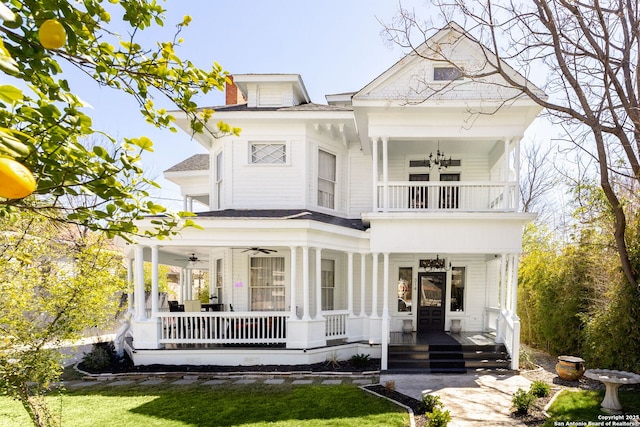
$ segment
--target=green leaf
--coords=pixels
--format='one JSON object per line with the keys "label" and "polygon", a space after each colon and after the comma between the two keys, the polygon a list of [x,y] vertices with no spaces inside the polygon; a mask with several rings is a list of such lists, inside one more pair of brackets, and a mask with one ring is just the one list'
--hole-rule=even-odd
{"label": "green leaf", "polygon": [[10,85],[0,85],[0,100],[7,102],[12,103],[23,100],[23,95],[22,91],[14,86]]}

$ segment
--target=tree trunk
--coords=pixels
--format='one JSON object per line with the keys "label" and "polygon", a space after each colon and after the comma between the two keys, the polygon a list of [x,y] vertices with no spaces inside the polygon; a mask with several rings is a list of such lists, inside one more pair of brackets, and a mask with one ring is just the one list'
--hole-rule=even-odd
{"label": "tree trunk", "polygon": [[44,396],[39,394],[33,394],[26,384],[21,387],[21,392],[19,397],[23,406],[29,415],[34,425],[40,427],[53,427],[58,425],[55,421],[44,399]]}

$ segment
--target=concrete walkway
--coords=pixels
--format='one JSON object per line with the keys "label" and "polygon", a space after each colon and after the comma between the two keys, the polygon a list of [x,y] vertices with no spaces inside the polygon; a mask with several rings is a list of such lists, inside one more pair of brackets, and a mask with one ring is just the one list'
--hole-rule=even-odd
{"label": "concrete walkway", "polygon": [[516,374],[485,373],[467,374],[425,374],[381,375],[380,382],[383,386],[387,381],[394,381],[396,391],[420,400],[423,394],[439,394],[445,410],[449,410],[452,418],[449,427],[511,426],[526,426],[510,416],[512,404],[512,397],[519,387],[529,391],[531,383],[528,379]]}

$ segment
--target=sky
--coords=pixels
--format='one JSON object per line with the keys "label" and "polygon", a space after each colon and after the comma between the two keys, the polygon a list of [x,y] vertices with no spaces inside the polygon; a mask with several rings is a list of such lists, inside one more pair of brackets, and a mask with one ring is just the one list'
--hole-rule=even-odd
{"label": "sky", "polygon": [[[399,10],[399,2],[395,0],[245,0],[224,1],[214,0],[170,0],[160,3],[167,10],[165,27],[145,30],[142,40],[147,43],[171,39],[177,23],[181,22],[184,15],[191,15],[193,20],[180,36],[186,41],[177,51],[181,58],[190,60],[197,66],[208,69],[215,60],[231,73],[283,73],[300,74],[312,101],[316,103],[326,103],[325,95],[359,90],[391,66],[405,55],[401,48],[389,44],[382,36],[383,22],[390,23]],[[207,152],[185,132],[160,131],[145,122],[134,99],[110,89],[98,87],[94,82],[79,80],[72,88],[93,107],[86,112],[93,117],[95,127],[119,138],[146,135],[154,141],[154,152],[144,157],[143,166],[149,177],[157,181],[163,188],[157,195],[160,203],[175,210],[183,208],[178,186],[163,179],[161,172],[192,155]],[[422,0],[402,0],[403,8],[415,8],[417,16],[428,17],[437,12]],[[198,100],[201,106],[224,105],[224,93],[217,92]],[[156,103],[170,110],[173,106],[158,99]]]}
{"label": "sky", "polygon": [[[389,23],[399,8],[395,0],[324,0],[320,1],[278,0],[236,0],[232,1],[206,0],[171,0],[160,3],[167,10],[165,26],[152,28],[142,33],[145,43],[171,39],[177,23],[181,22],[184,15],[192,15],[193,21],[180,35],[186,41],[177,51],[181,58],[190,60],[197,66],[207,69],[216,61],[231,73],[283,73],[300,74],[312,101],[316,103],[326,103],[325,95],[359,90],[405,55],[399,47],[390,46],[381,35],[383,27],[379,20]],[[160,203],[175,209],[183,208],[178,187],[162,178],[163,171],[194,154],[207,152],[185,132],[172,133],[158,130],[145,122],[134,99],[111,89],[100,87],[88,79],[78,75],[77,79],[70,79],[73,89],[92,107],[86,111],[93,118],[94,126],[119,138],[147,135],[154,141],[154,152],[144,157],[143,166],[148,175],[162,186]],[[201,106],[224,105],[224,92],[217,92],[198,100]],[[403,1],[403,6],[422,5],[423,1]],[[158,98],[157,103],[169,109],[173,109],[171,105]]]}

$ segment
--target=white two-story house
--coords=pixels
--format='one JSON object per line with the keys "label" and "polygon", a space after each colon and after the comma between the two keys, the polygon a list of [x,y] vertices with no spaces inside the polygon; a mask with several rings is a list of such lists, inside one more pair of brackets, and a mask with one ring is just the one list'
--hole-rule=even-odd
{"label": "white two-story house", "polygon": [[[519,148],[524,132],[542,109],[494,76],[481,83],[460,76],[460,69],[472,69],[490,52],[468,37],[460,37],[462,29],[453,23],[430,38],[421,48],[434,50],[436,45],[446,46],[454,63],[429,60],[411,53],[356,92],[326,95],[327,104],[312,103],[299,74],[235,74],[227,90],[227,105],[216,107],[215,119],[243,129],[240,136],[195,135],[193,139],[209,151],[184,160],[166,171],[164,177],[180,186],[187,208],[196,210],[198,228],[187,229],[171,240],[140,239],[127,247],[136,302],[144,292],[143,262],[181,267],[181,295],[171,307],[162,307],[157,297],[157,273],[152,273],[151,305],[135,304],[127,348],[136,364],[208,364],[221,365],[300,364],[323,362],[332,354],[344,359],[358,353],[381,359],[382,370],[389,369],[390,348],[399,342],[417,343],[420,336],[448,335],[460,341],[505,345],[509,367],[518,369],[519,321],[516,312],[517,275],[523,228],[535,215],[522,212],[518,204]],[[191,270],[208,270],[211,305],[194,301]],[[178,117],[178,125],[190,133],[186,117]],[[514,78],[524,81],[514,70]]]}

